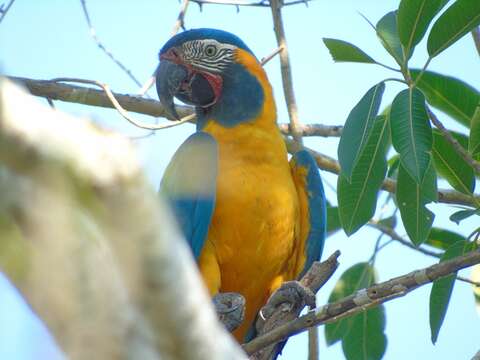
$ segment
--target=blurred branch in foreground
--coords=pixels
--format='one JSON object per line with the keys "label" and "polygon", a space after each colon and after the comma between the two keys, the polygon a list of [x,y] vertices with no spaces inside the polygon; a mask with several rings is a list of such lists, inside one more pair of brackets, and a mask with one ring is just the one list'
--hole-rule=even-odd
{"label": "blurred branch in foreground", "polygon": [[153,189],[147,185],[133,150],[128,141],[118,135],[104,132],[87,122],[83,122],[39,104],[7,80],[0,80],[0,218],[0,266],[51,331],[63,351],[72,359],[99,358],[140,359],[245,359],[239,348],[218,322],[188,249],[171,223],[170,215],[166,212]]}

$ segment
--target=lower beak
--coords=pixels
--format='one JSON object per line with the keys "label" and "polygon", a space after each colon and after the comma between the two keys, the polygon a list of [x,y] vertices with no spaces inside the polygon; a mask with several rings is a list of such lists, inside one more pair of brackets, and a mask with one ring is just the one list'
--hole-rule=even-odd
{"label": "lower beak", "polygon": [[161,61],[156,73],[156,82],[157,92],[161,103],[165,108],[168,114],[176,119],[180,119],[176,111],[173,100],[179,91],[181,86],[188,78],[188,71],[184,66],[176,64],[167,60],[161,60]]}

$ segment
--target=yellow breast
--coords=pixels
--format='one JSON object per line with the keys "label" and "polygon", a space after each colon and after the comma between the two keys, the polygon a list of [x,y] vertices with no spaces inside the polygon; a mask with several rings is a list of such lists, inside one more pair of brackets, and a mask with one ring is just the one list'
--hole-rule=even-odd
{"label": "yellow breast", "polygon": [[247,305],[244,324],[235,335],[241,340],[260,307],[264,304],[270,293],[284,281],[294,278],[299,267],[295,244],[299,230],[299,201],[288,162],[285,144],[276,125],[276,111],[270,86],[263,70],[252,56],[247,53],[241,55],[240,62],[244,61],[261,83],[265,94],[265,101],[262,110],[256,119],[230,128],[223,127],[214,121],[208,121],[202,130],[209,133],[217,140],[219,147],[219,166],[215,209],[206,243],[199,260],[201,272],[211,293],[232,291],[240,293],[245,296]]}

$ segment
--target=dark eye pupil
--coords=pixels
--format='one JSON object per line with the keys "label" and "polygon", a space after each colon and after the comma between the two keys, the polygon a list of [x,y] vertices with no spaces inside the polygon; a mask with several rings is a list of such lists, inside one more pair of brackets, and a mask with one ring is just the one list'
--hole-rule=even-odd
{"label": "dark eye pupil", "polygon": [[215,49],[211,46],[210,46],[206,48],[206,51],[207,55],[213,55],[215,53]]}

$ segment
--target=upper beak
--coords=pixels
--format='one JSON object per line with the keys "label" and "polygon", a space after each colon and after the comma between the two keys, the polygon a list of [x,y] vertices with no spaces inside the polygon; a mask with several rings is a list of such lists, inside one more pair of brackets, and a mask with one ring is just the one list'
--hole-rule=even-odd
{"label": "upper beak", "polygon": [[176,111],[173,99],[180,89],[182,83],[188,79],[188,70],[183,66],[166,59],[161,59],[159,66],[156,73],[156,82],[157,92],[161,103],[169,114],[173,117],[178,120],[179,116]]}

